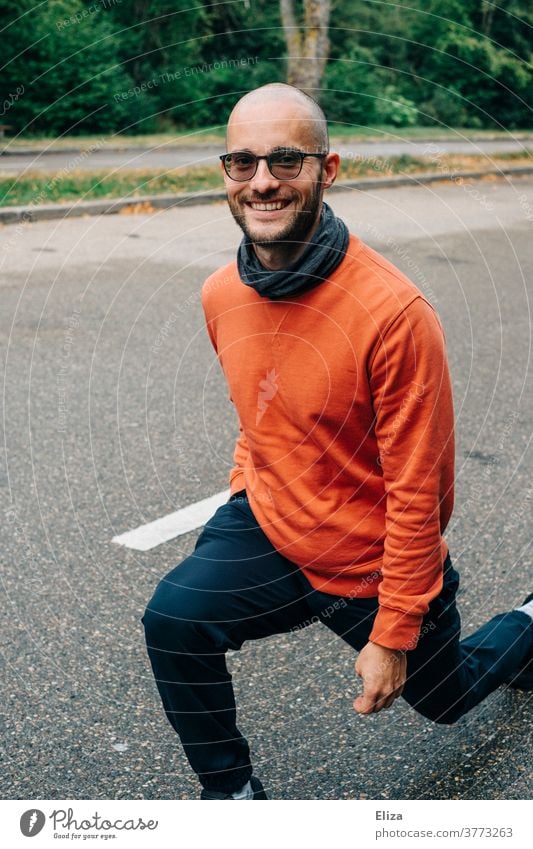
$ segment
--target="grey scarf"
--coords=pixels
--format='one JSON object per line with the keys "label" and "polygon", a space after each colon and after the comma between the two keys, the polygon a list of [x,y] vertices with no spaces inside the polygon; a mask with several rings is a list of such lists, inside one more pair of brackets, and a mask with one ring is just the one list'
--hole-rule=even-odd
{"label": "grey scarf", "polygon": [[242,281],[256,290],[259,295],[275,300],[303,293],[315,287],[325,280],[343,259],[349,242],[349,231],[344,222],[336,216],[327,204],[323,202],[320,222],[310,242],[300,257],[286,268],[274,271],[266,269],[260,264],[251,241],[245,235],[240,244],[237,256],[238,271]]}

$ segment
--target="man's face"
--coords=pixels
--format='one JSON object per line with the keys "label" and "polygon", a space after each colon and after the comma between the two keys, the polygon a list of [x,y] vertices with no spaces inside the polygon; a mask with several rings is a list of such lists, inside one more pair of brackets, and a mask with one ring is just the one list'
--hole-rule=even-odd
{"label": "man's face", "polygon": [[[320,213],[324,187],[322,183],[323,160],[313,157],[303,159],[302,169],[297,178],[289,180],[279,180],[270,173],[266,160],[260,160],[254,177],[245,182],[234,181],[224,173],[229,206],[234,218],[247,237],[256,244],[267,244],[279,242],[303,242],[314,227]],[[244,105],[236,111],[228,127],[227,152],[244,151],[259,155],[266,155],[277,149],[293,149],[305,152],[319,152],[312,138],[308,113],[298,105],[268,101],[261,105]]]}

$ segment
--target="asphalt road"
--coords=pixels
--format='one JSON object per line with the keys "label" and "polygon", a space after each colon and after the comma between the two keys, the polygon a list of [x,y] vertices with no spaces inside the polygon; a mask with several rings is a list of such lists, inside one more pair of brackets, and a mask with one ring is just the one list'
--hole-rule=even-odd
{"label": "asphalt road", "polygon": [[[225,488],[236,426],[226,390],[204,329],[199,300],[200,283],[213,268],[232,259],[239,236],[224,203],[144,215],[43,222],[0,228],[1,298],[0,339],[4,378],[4,453],[0,470],[4,748],[0,787],[3,799],[194,799],[198,790],[177,740],[162,711],[145,652],[140,617],[159,577],[191,550],[197,531],[142,554],[111,544],[111,537]],[[457,426],[457,506],[446,538],[463,581],[460,600],[465,632],[521,600],[533,582],[530,522],[533,467],[531,448],[530,283],[533,273],[533,181],[517,180],[444,185],[335,194],[330,201],[353,230],[408,271],[439,312],[446,330],[454,385]],[[517,799],[531,796],[530,756],[533,703],[531,696],[502,688],[455,726],[436,727],[399,701],[390,711],[365,719],[354,714],[350,705],[357,689],[351,650],[319,625],[247,646],[231,657],[242,727],[252,742],[255,765],[273,799]]]}
{"label": "asphalt road", "polygon": [[[204,145],[185,147],[173,147],[168,143],[150,150],[139,150],[114,151],[96,147],[92,152],[80,154],[64,152],[41,154],[0,156],[0,172],[22,173],[35,170],[52,172],[66,168],[70,170],[174,169],[180,167],[211,165],[216,163],[218,155],[225,150],[223,145]],[[367,142],[332,145],[345,159],[370,157],[394,157],[406,154],[414,157],[427,156],[429,151],[433,156],[448,153],[477,155],[484,154],[488,157],[497,153],[523,152],[533,149],[533,138],[521,140],[503,139],[490,141],[460,140],[427,142],[423,141]]]}

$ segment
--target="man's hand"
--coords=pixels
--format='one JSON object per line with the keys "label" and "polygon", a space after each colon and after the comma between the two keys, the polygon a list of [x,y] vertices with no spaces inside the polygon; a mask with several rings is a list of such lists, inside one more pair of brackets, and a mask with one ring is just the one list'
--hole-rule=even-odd
{"label": "man's hand", "polygon": [[406,678],[406,657],[404,652],[390,649],[369,641],[359,654],[355,666],[355,671],[363,680],[363,694],[356,698],[353,705],[356,712],[363,714],[370,714],[388,708],[402,693]]}

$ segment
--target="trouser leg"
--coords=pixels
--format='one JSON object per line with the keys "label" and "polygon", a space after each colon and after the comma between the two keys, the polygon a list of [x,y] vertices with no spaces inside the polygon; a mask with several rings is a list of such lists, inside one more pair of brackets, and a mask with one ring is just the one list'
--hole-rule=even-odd
{"label": "trouser leg", "polygon": [[443,592],[432,604],[422,626],[422,634],[416,649],[408,654],[408,677],[403,696],[419,713],[437,722],[451,725],[483,700],[509,677],[530,655],[533,645],[533,621],[524,613],[511,611],[497,615],[467,638],[460,640],[461,623],[455,600],[459,582],[459,576],[449,561]]}
{"label": "trouser leg", "polygon": [[[533,643],[533,620],[524,613],[513,611],[497,615],[468,638],[460,640],[461,624],[455,601],[459,577],[448,556],[445,566],[444,586],[438,597],[432,602],[423,622],[417,648],[407,652],[407,679],[402,696],[411,706],[424,716],[438,723],[454,723],[505,681],[531,654]],[[310,606],[321,621],[358,651],[367,643],[378,608],[378,599],[345,599],[315,592],[309,599]]]}
{"label": "trouser leg", "polygon": [[308,585],[299,569],[277,553],[258,526],[247,502],[242,500],[223,505],[205,527],[192,554],[161,581],[143,616],[149,657],[167,717],[178,734],[192,767],[205,788],[231,793],[246,783],[252,772],[248,743],[237,728],[236,709],[231,677],[226,665],[225,653],[229,649],[239,649],[244,641],[282,633],[311,619],[305,599]]}

